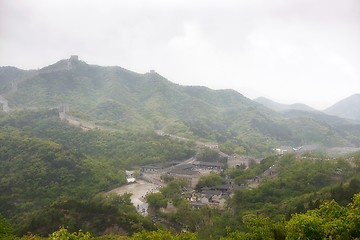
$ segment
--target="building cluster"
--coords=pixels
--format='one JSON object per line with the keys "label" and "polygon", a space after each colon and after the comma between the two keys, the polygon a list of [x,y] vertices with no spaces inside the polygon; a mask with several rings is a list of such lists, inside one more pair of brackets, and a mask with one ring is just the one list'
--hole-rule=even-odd
{"label": "building cluster", "polygon": [[[240,155],[229,156],[221,152],[219,153],[226,161],[211,162],[199,161],[194,157],[183,162],[172,162],[146,165],[141,167],[140,174],[144,180],[162,185],[164,184],[160,178],[162,176],[166,175],[177,179],[181,179],[186,181],[188,188],[183,190],[183,197],[188,200],[191,206],[195,208],[205,205],[222,208],[227,200],[236,188],[244,187],[242,186],[238,186],[233,183],[229,182],[225,185],[221,185],[209,188],[205,187],[197,191],[194,190],[198,183],[200,178],[212,172],[222,173],[226,167],[243,167],[247,168],[251,162],[257,162],[257,160],[246,156],[238,156]],[[217,150],[220,147],[216,144],[203,144],[198,143],[199,148],[205,148]],[[161,136],[180,138],[180,137],[168,134],[160,130],[156,131],[156,133]]]}
{"label": "building cluster", "polygon": [[221,185],[209,188],[205,187],[198,191],[194,190],[201,176],[203,176],[211,172],[222,172],[226,166],[226,163],[197,161],[195,159],[186,163],[171,162],[164,164],[152,164],[141,167],[140,172],[148,180],[150,175],[155,176],[167,175],[177,179],[185,180],[188,185],[188,188],[184,189],[183,194],[184,198],[188,200],[191,206],[194,208],[200,207],[206,205],[220,208],[224,207],[225,202],[234,191],[236,187],[233,183],[230,182],[224,185]]}
{"label": "building cluster", "polygon": [[219,172],[223,171],[225,167],[225,163],[209,162],[194,161],[187,164],[180,164],[177,162],[171,162],[164,164],[152,164],[141,167],[141,173],[144,174],[144,173],[168,175],[173,177],[177,179],[182,179],[186,181],[189,187],[194,188],[197,184],[201,176],[205,174],[203,173],[212,171],[215,172]]}
{"label": "building cluster", "polygon": [[235,190],[241,187],[230,183],[222,185],[219,185],[211,188],[207,187],[202,188],[199,192],[195,192],[195,191],[184,194],[185,199],[188,200],[192,208],[197,208],[201,207],[205,205],[212,207],[220,208],[220,209],[225,207],[225,203],[228,198],[233,194],[234,190]]}

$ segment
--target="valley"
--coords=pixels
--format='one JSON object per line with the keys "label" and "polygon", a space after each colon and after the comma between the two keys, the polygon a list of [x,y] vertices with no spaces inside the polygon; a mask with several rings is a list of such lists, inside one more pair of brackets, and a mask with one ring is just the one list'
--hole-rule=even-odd
{"label": "valley", "polygon": [[[8,222],[11,227],[11,236],[28,239],[28,231],[41,239],[59,231],[88,232],[96,239],[144,239],[151,234],[169,235],[168,240],[187,235],[191,239],[229,239],[233,236],[248,236],[240,239],[282,239],[300,231],[297,227],[298,216],[310,217],[313,211],[320,212],[333,200],[340,204],[335,206],[347,217],[348,208],[354,208],[360,191],[360,125],[355,116],[349,119],[328,115],[300,104],[288,106],[271,103],[273,108],[266,106],[267,100],[258,103],[233,90],[215,90],[198,86],[182,86],[171,82],[154,71],[142,74],[119,67],[105,67],[88,64],[74,56],[37,70],[23,70],[11,67],[0,67],[0,238],[2,229]],[[328,228],[326,221],[311,219],[319,225],[319,232]],[[327,233],[321,235],[336,237],[346,233]],[[66,226],[66,230],[58,230],[60,226]]]}

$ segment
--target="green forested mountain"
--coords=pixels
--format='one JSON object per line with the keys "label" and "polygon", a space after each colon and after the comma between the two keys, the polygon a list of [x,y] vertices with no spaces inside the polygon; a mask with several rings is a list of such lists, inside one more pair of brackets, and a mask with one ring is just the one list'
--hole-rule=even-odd
{"label": "green forested mountain", "polygon": [[[160,231],[152,233],[140,231],[166,227],[190,230],[186,239],[241,239],[264,239],[258,236],[265,236],[269,239],[284,239],[280,236],[295,236],[301,223],[297,214],[292,221],[291,214],[309,211],[309,215],[303,214],[304,218],[312,217],[311,211],[327,200],[334,199],[344,206],[350,202],[353,195],[360,190],[359,171],[359,155],[352,155],[332,161],[325,157],[306,155],[301,156],[290,155],[269,157],[247,169],[239,168],[230,169],[219,174],[213,173],[207,178],[202,178],[198,187],[219,184],[230,181],[237,185],[232,198],[228,199],[224,210],[208,208],[191,209],[187,201],[181,197],[183,185],[175,180],[159,192],[177,207],[176,213],[162,214],[160,219],[167,224],[157,226],[151,218],[140,216],[130,201],[130,195],[114,196],[101,194],[112,188],[125,183],[125,168],[137,169],[143,165],[184,160],[195,156],[199,142],[217,142],[223,152],[265,156],[274,147],[282,145],[300,145],[317,143],[326,146],[360,146],[360,128],[355,121],[350,121],[316,112],[292,111],[281,113],[271,110],[251,100],[232,90],[212,90],[206,87],[182,86],[172,83],[155,72],[140,74],[118,67],[105,67],[90,65],[74,56],[38,70],[22,70],[12,67],[0,67],[0,107],[8,104],[10,111],[0,111],[0,236],[11,236],[12,231],[21,236],[27,232],[46,236],[63,225],[72,232],[82,229],[96,236],[108,233],[129,234],[135,233],[131,239],[153,238],[174,239],[169,232]],[[346,236],[347,232],[327,233],[327,222],[318,222],[321,236]],[[220,156],[218,152],[204,151],[196,155],[197,159],[205,161],[213,154]],[[343,211],[342,216],[348,216],[352,212],[343,206],[331,205]],[[86,123],[91,123],[94,129],[84,132]],[[243,184],[254,183],[258,186],[250,190]],[[62,228],[55,234],[71,235]],[[108,236],[100,239],[118,239],[122,236]],[[348,221],[347,229],[358,229]],[[154,130],[172,134],[157,135]],[[347,235],[358,237],[358,232]],[[315,214],[324,214],[320,208]],[[28,239],[39,239],[30,235]],[[57,236],[49,239],[62,239]],[[14,231],[9,230],[12,224]]]}
{"label": "green forested mountain", "polygon": [[0,68],[0,85],[4,86],[1,91],[1,95],[7,99],[10,109],[36,109],[57,107],[60,105],[69,106],[68,114],[93,123],[113,129],[127,131],[144,131],[160,129],[166,132],[197,139],[205,139],[223,144],[235,144],[240,145],[249,153],[258,154],[280,145],[297,145],[317,143],[327,146],[357,146],[360,138],[358,126],[352,124],[349,131],[348,123],[334,124],[312,116],[289,117],[273,111],[255,102],[232,90],[212,90],[205,87],[183,86],[172,83],[160,75],[153,71],[144,74],[140,74],[118,67],[104,67],[86,64],[75,56],[38,70],[26,71],[8,67]]}
{"label": "green forested mountain", "polygon": [[59,119],[57,110],[44,110],[42,111],[23,111],[0,115],[0,213],[12,222],[16,232],[22,234],[28,231],[45,235],[57,229],[60,225],[65,224],[73,229],[84,229],[101,234],[109,227],[119,224],[122,232],[129,232],[152,228],[152,224],[142,217],[138,215],[128,196],[109,198],[104,199],[95,195],[125,183],[125,169],[156,162],[183,160],[193,156],[192,143],[184,143],[164,137],[157,136],[154,132],[136,132],[130,133],[95,131],[84,131],[79,127],[72,126]]}

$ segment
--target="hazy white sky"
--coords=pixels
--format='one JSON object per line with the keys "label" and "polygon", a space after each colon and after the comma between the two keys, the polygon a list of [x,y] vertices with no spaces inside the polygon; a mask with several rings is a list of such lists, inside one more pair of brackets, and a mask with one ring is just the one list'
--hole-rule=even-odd
{"label": "hazy white sky", "polygon": [[79,55],[80,59],[90,64],[107,65],[117,65],[141,73],[154,69],[169,80],[184,85],[202,85],[215,89],[232,88],[250,98],[265,96],[282,103],[302,102],[319,109],[327,107],[338,101],[355,93],[360,93],[360,0],[224,0],[220,1],[202,0],[8,0],[0,0],[0,66],[10,65],[25,69],[40,68],[73,55]]}

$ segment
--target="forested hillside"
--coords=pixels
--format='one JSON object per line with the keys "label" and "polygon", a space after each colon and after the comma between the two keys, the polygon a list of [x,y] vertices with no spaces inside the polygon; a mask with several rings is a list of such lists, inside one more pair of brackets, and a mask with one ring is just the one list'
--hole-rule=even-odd
{"label": "forested hillside", "polygon": [[[283,239],[295,239],[297,233],[305,239],[323,238],[342,239],[359,237],[358,196],[360,189],[359,154],[327,156],[320,152],[311,152],[299,146],[310,145],[325,147],[360,147],[360,125],[356,122],[316,112],[292,111],[278,113],[250,100],[234,90],[212,90],[206,87],[182,86],[172,83],[155,72],[140,74],[118,67],[105,67],[90,65],[73,56],[41,69],[26,71],[11,67],[0,68],[0,140],[0,237],[16,238],[29,232],[38,236],[24,236],[23,239],[62,239],[89,239],[90,235],[99,239]],[[132,203],[130,194],[114,195],[108,192],[127,183],[125,170],[135,170],[134,175],[142,175],[144,166],[154,173],[157,192],[145,192],[140,200],[149,204],[148,216]],[[283,145],[288,147],[290,154],[280,150],[275,156],[273,150]],[[227,169],[226,164],[229,159],[242,160]],[[177,175],[173,176],[174,162],[178,163]],[[337,219],[350,218],[341,226]],[[339,230],[329,231],[331,225],[339,226]],[[211,191],[219,191],[218,195],[206,195]],[[159,172],[166,165],[171,165],[165,172]],[[191,186],[193,179],[198,181],[195,187]],[[317,226],[309,232],[306,226]],[[326,203],[335,199],[338,203]],[[170,204],[173,210],[165,209]],[[331,211],[340,211],[335,216]],[[190,201],[197,199],[195,205]]]}
{"label": "forested hillside", "polygon": [[[360,191],[360,155],[356,154],[351,156],[343,157],[331,160],[326,156],[305,155],[300,158],[295,155],[273,156],[262,160],[260,164],[256,164],[247,169],[241,168],[229,169],[226,175],[228,180],[233,181],[240,186],[235,192],[232,198],[227,201],[227,206],[224,210],[205,207],[198,209],[189,209],[189,202],[176,203],[176,194],[172,200],[178,209],[176,213],[165,215],[160,213],[159,215],[175,223],[180,223],[188,230],[197,233],[197,239],[220,239],[226,235],[235,236],[233,232],[242,232],[239,239],[258,239],[254,236],[260,233],[262,239],[282,239],[286,236],[300,232],[301,226],[297,226],[297,230],[291,233],[284,226],[288,224],[295,224],[293,218],[297,214],[309,212],[334,199],[343,207],[351,202],[353,195]],[[335,234],[346,235],[348,231],[352,231],[348,225],[346,229],[340,230]],[[318,223],[332,222],[331,218]],[[166,197],[167,191],[165,190],[160,192]],[[322,232],[328,230],[319,228],[317,231]],[[208,182],[206,186],[210,187],[212,183]]]}
{"label": "forested hillside", "polygon": [[[158,236],[171,236],[170,232],[138,233],[143,230],[154,230],[165,226],[155,224],[151,219],[140,216],[130,201],[129,195],[104,197],[101,193],[125,182],[124,170],[146,164],[188,159],[195,154],[195,142],[178,140],[165,136],[160,136],[151,131],[126,133],[97,130],[85,131],[59,119],[58,110],[12,112],[0,115],[0,140],[1,144],[0,169],[0,207],[2,218],[13,227],[11,232],[20,235],[30,232],[44,236],[55,231],[62,225],[67,226],[69,232],[81,230],[89,232],[94,236],[112,233],[124,235],[136,233],[133,237]],[[359,154],[349,155],[330,160],[328,156],[307,154],[299,156],[291,155],[269,157],[247,169],[241,168],[232,168],[222,174],[239,186],[244,186],[258,181],[258,187],[252,189],[240,187],[228,201],[225,209],[213,209],[206,207],[193,210],[181,196],[181,184],[173,183],[161,191],[165,198],[174,203],[177,208],[177,213],[159,216],[172,224],[193,232],[186,235],[194,239],[210,239],[229,238],[235,236],[251,236],[276,229],[281,236],[291,234],[290,227],[300,231],[296,222],[300,215],[290,215],[296,213],[301,213],[318,208],[321,204],[334,199],[343,206],[349,203],[353,195],[360,191],[359,166]],[[318,230],[323,234],[329,234],[321,226],[326,222],[321,222]],[[225,181],[213,175],[213,180],[221,184]],[[215,186],[203,179],[202,186]],[[196,155],[200,160],[206,157],[205,153]],[[269,235],[269,239],[280,239],[273,235]],[[291,219],[286,224],[280,219]],[[264,228],[263,220],[268,227]],[[346,229],[352,229],[347,224]],[[335,234],[345,234],[341,231]],[[254,218],[253,214],[260,216]]]}
{"label": "forested hillside", "polygon": [[[21,112],[8,115],[0,115],[0,205],[0,212],[14,223],[17,232],[23,233],[27,231],[38,232],[44,234],[65,223],[62,219],[65,209],[73,209],[77,213],[72,218],[70,213],[68,221],[73,221],[75,230],[84,224],[82,218],[76,217],[83,214],[88,215],[84,208],[92,209],[88,205],[95,204],[99,209],[94,213],[97,217],[87,221],[95,229],[85,228],[100,233],[112,224],[105,224],[103,229],[95,227],[98,218],[105,211],[110,211],[117,218],[115,213],[106,208],[107,202],[105,201],[103,206],[95,200],[91,200],[97,193],[125,184],[125,169],[155,162],[181,160],[186,159],[194,154],[190,143],[184,143],[166,138],[161,138],[152,132],[146,133],[130,133],[126,134],[95,131],[85,131],[61,121],[58,116],[58,111],[27,112]],[[134,216],[138,218],[136,211],[128,199],[127,203],[134,212]],[[130,225],[124,232],[132,229]],[[132,221],[130,217],[127,221]]]}
{"label": "forested hillside", "polygon": [[[173,182],[156,194],[172,200],[177,207],[177,211],[173,213],[161,213],[158,209],[154,219],[163,219],[158,223],[153,224],[148,218],[139,217],[130,202],[128,196],[110,196],[106,198],[99,196],[82,200],[68,199],[64,198],[55,202],[51,206],[31,215],[32,219],[29,229],[36,233],[45,234],[44,226],[56,232],[52,233],[49,239],[61,239],[61,236],[73,236],[69,239],[224,239],[300,239],[346,239],[355,239],[359,237],[360,215],[359,206],[360,177],[359,172],[360,156],[358,153],[334,160],[330,160],[325,156],[307,155],[303,158],[298,158],[294,155],[275,156],[264,159],[260,164],[254,165],[248,169],[239,168],[235,169],[229,169],[228,176],[240,184],[246,181],[259,181],[259,186],[250,190],[244,187],[236,190],[234,197],[229,201],[225,209],[206,207],[191,209],[186,199],[180,199],[176,189],[181,188],[181,184]],[[0,234],[11,236],[12,232],[8,221],[0,216]],[[159,230],[170,226],[182,226],[188,232],[175,234],[168,230]],[[110,225],[115,235],[109,235],[97,236],[105,233]],[[56,231],[59,224],[66,224],[67,229],[62,228]],[[126,232],[135,233],[131,236],[124,236]],[[77,232],[80,228],[89,233]],[[25,236],[21,239],[34,239]],[[155,199],[151,204],[157,204]],[[152,233],[148,230],[158,230]],[[273,169],[271,175],[269,169]],[[43,239],[36,236],[35,239]]]}
{"label": "forested hillside", "polygon": [[341,146],[359,146],[359,125],[353,122],[337,120],[314,114],[292,114],[290,118],[267,108],[255,102],[232,90],[212,90],[206,87],[182,86],[172,83],[154,71],[143,74],[136,73],[119,67],[104,67],[88,64],[73,57],[35,71],[26,71],[9,67],[0,68],[0,82],[3,87],[1,95],[8,100],[10,109],[14,110],[19,109],[45,109],[62,107],[70,115],[82,120],[91,122],[95,126],[103,127],[125,132],[162,130],[166,132],[195,139],[199,139],[231,145],[241,145],[247,153],[260,155],[277,146],[288,145],[320,144],[328,147]]}

